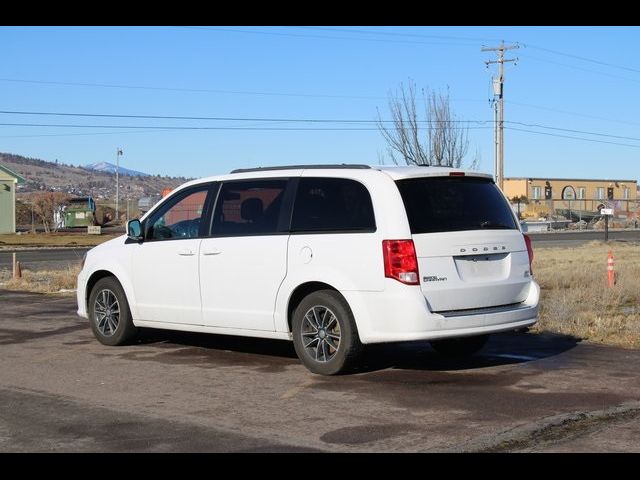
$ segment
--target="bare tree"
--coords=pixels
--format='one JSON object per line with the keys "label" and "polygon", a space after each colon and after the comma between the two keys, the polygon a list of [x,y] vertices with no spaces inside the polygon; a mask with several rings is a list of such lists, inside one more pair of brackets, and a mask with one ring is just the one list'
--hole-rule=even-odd
{"label": "bare tree", "polygon": [[[444,166],[453,167],[462,167],[469,150],[468,126],[454,114],[450,105],[449,92],[422,91],[425,120],[421,120],[418,111],[415,81],[410,81],[407,87],[401,83],[398,91],[389,93],[388,105],[391,117],[390,122],[385,122],[378,111],[377,125],[388,146],[388,155],[395,164]],[[479,154],[477,150],[473,159],[466,166],[473,169],[479,165]]]}
{"label": "bare tree", "polygon": [[34,195],[32,199],[34,213],[41,221],[46,233],[57,230],[57,226],[55,222],[55,212],[57,207],[67,201],[68,197],[66,194],[59,192],[44,192]]}

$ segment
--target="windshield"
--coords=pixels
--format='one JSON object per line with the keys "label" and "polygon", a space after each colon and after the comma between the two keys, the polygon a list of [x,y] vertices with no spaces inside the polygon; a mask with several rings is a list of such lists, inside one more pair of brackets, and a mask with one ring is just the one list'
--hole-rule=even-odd
{"label": "windshield", "polygon": [[422,177],[396,181],[404,203],[412,234],[487,229],[518,229],[515,219],[510,207],[495,184],[491,179],[475,177]]}

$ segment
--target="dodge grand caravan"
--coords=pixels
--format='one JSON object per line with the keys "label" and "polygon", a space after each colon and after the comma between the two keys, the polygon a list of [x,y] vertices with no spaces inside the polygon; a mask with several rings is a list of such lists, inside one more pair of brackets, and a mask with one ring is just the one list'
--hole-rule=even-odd
{"label": "dodge grand caravan", "polygon": [[103,345],[121,345],[133,340],[139,327],[145,327],[292,340],[298,356],[311,372],[333,375],[355,365],[363,344],[405,341],[430,341],[435,350],[446,355],[470,355],[481,349],[490,333],[519,329],[536,323],[540,290],[531,273],[532,250],[507,201],[490,176],[481,173],[434,167],[376,167],[343,164],[246,169],[183,184],[151,209],[142,219],[129,221],[126,234],[89,250],[78,278],[78,315],[89,319],[93,333]]}

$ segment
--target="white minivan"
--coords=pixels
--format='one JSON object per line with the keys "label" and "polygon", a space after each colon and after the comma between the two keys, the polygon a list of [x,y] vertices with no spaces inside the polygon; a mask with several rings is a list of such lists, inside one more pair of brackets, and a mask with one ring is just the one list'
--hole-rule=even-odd
{"label": "white minivan", "polygon": [[529,238],[523,234],[508,201],[489,175],[441,167],[395,167],[337,164],[244,169],[183,184],[139,219],[128,222],[127,234],[99,245],[87,252],[77,284],[78,315],[89,319],[93,333],[103,345],[121,345],[133,340],[139,327],[292,340],[299,358],[311,372],[334,375],[356,365],[363,344],[406,341],[430,341],[435,350],[445,355],[468,356],[483,348],[489,333],[519,329],[536,323],[540,290],[532,275],[531,263],[533,255]]}

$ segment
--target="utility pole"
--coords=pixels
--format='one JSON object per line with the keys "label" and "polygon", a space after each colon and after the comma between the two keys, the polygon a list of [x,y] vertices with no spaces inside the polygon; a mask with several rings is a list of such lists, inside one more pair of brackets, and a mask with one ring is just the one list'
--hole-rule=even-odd
{"label": "utility pole", "polygon": [[503,96],[504,74],[504,63],[511,62],[517,62],[519,58],[511,59],[504,59],[504,51],[519,48],[519,44],[505,45],[503,40],[500,45],[496,47],[482,47],[481,51],[485,52],[489,51],[493,51],[497,52],[497,60],[485,61],[487,69],[490,64],[498,64],[498,78],[493,78],[494,108],[494,128],[495,150],[495,180],[500,189],[503,190],[504,170],[504,100]]}
{"label": "utility pole", "polygon": [[119,219],[119,157],[124,154],[123,153],[122,149],[118,148],[117,147],[116,158],[116,215],[116,224],[118,223]]}

